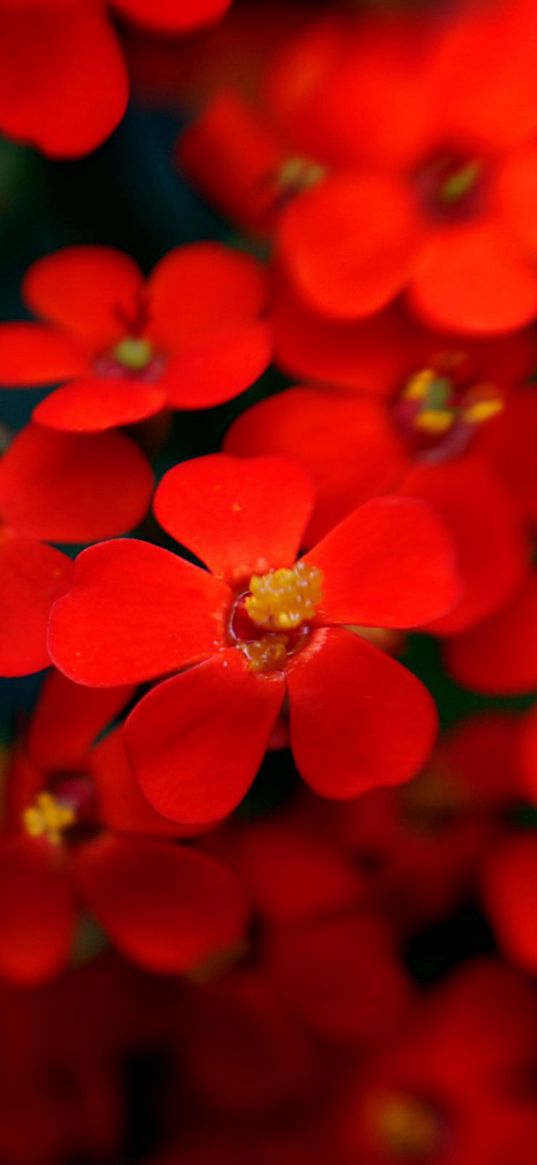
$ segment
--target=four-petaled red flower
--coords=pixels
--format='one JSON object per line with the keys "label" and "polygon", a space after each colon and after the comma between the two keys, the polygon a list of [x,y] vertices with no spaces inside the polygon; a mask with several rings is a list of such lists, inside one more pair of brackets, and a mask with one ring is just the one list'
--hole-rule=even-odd
{"label": "four-petaled red flower", "polygon": [[[93,740],[133,695],[130,688],[87,691],[54,672],[45,684],[26,739],[14,752],[6,779],[6,818],[0,844],[0,975],[27,985],[47,980],[67,965],[81,911],[85,910],[100,923],[117,947],[136,963],[157,973],[189,971],[242,941],[247,921],[246,897],[237,878],[217,859],[168,839],[175,831],[144,802],[117,740],[91,747]],[[116,822],[118,800],[121,804],[120,826]]]}
{"label": "four-petaled red flower", "polygon": [[274,725],[289,698],[290,745],[303,778],[325,796],[346,799],[373,785],[399,783],[415,773],[433,745],[436,718],[433,702],[418,680],[396,661],[349,630],[347,625],[416,627],[446,610],[456,600],[458,587],[450,541],[441,521],[427,504],[410,498],[374,500],[356,511],[304,557],[296,559],[313,503],[313,491],[307,475],[291,462],[274,457],[240,461],[222,454],[177,465],[166,474],[155,495],[155,515],[170,535],[204,561],[208,572],[157,546],[135,541],[113,541],[90,548],[77,559],[72,589],[54,608],[50,628],[49,650],[56,665],[78,683],[100,686],[141,681],[179,671],[145,696],[126,722],[126,748],[146,796],[163,815],[182,822],[205,822],[223,817],[238,804],[252,782]]}
{"label": "four-petaled red flower", "polygon": [[167,408],[202,409],[230,399],[247,388],[265,370],[271,355],[269,326],[261,319],[266,297],[266,277],[260,264],[250,257],[215,243],[200,243],[174,249],[162,259],[146,283],[134,260],[116,249],[93,246],[70,247],[37,261],[27,272],[23,286],[24,301],[45,323],[12,322],[0,325],[0,382],[9,387],[68,382],[43,400],[34,411],[34,418],[47,427],[72,432],[98,431],[143,420]]}
{"label": "four-petaled red flower", "polygon": [[432,627],[436,634],[457,634],[497,610],[509,600],[528,572],[531,555],[524,515],[533,519],[537,506],[537,478],[532,438],[537,420],[537,399],[531,387],[518,387],[529,378],[537,357],[535,336],[529,328],[509,336],[469,340],[432,331],[414,322],[398,303],[366,321],[347,323],[328,321],[302,304],[288,287],[280,287],[272,311],[277,361],[287,370],[311,380],[254,404],[240,415],[226,434],[224,449],[235,456],[271,454],[293,456],[310,472],[316,487],[316,506],[304,540],[309,546],[363,501],[391,490],[430,500],[443,516],[455,539],[463,587],[460,604]]}

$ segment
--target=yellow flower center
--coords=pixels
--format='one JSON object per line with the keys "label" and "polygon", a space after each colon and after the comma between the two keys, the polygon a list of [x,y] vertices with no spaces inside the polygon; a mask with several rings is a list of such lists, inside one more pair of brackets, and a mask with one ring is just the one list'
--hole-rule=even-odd
{"label": "yellow flower center", "polygon": [[58,845],[62,839],[63,832],[76,823],[76,811],[69,805],[60,801],[52,794],[48,792],[40,792],[37,796],[34,803],[23,812],[23,821],[26,832],[32,837],[44,837],[54,845]]}
{"label": "yellow flower center", "polygon": [[129,370],[134,371],[143,371],[150,363],[154,354],[153,346],[148,339],[140,337],[126,337],[117,343],[112,353],[114,360]]}
{"label": "yellow flower center", "polygon": [[284,162],[278,171],[277,180],[278,187],[283,190],[297,192],[309,189],[325,178],[327,173],[326,167],[321,164],[304,157],[291,157]]}
{"label": "yellow flower center", "polygon": [[322,599],[322,573],[318,568],[299,561],[293,568],[282,568],[270,571],[263,575],[252,575],[249,584],[249,593],[245,601],[245,608],[248,616],[255,624],[268,630],[286,632],[295,630],[313,618]]}
{"label": "yellow flower center", "polygon": [[438,194],[441,203],[445,205],[456,204],[467,196],[475,187],[482,173],[482,162],[472,159],[450,171],[440,184]]}
{"label": "yellow flower center", "polygon": [[402,399],[416,405],[416,410],[411,423],[414,428],[433,437],[442,435],[449,431],[458,419],[469,425],[481,424],[503,410],[504,402],[495,385],[489,382],[477,383],[458,392],[450,377],[442,374],[432,368],[425,368],[412,375],[407,382],[402,394]]}
{"label": "yellow flower center", "polygon": [[437,1154],[441,1136],[441,1129],[438,1117],[433,1108],[418,1098],[397,1092],[386,1093],[370,1099],[368,1110],[370,1127],[384,1150],[388,1150],[396,1160],[424,1160]]}
{"label": "yellow flower center", "polygon": [[323,572],[301,561],[292,568],[282,568],[251,576],[248,591],[238,596],[230,613],[228,629],[231,643],[243,653],[251,670],[257,672],[283,671],[290,656],[294,655],[304,647],[311,633],[311,622],[322,599]]}

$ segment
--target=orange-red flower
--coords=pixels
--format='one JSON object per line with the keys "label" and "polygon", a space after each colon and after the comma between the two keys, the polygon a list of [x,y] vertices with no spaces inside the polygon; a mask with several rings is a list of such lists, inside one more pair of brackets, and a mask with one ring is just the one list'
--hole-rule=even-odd
{"label": "orange-red flower", "polygon": [[337,18],[314,25],[273,66],[267,90],[273,125],[232,95],[218,95],[184,141],[181,155],[192,175],[248,226],[276,224],[278,254],[296,287],[312,305],[328,316],[351,319],[371,314],[407,288],[413,307],[432,324],[478,333],[502,332],[529,322],[537,313],[536,237],[533,219],[537,171],[534,140],[537,130],[536,13],[531,0],[513,0],[462,12],[434,36],[405,21],[359,23]]}
{"label": "orange-red flower", "polygon": [[411,498],[376,499],[354,512],[303,558],[296,559],[313,503],[312,483],[296,464],[277,458],[239,460],[219,454],[180,464],[166,474],[155,495],[155,514],[168,533],[205,563],[209,571],[191,565],[169,551],[139,541],[111,541],[92,548],[77,558],[73,588],[54,609],[48,641],[54,662],[77,683],[101,686],[152,679],[179,671],[146,695],[130,716],[126,728],[126,746],[145,794],[158,811],[174,820],[193,823],[220,819],[238,804],[252,782],[285,699],[289,697],[291,746],[303,778],[325,796],[346,799],[373,785],[398,783],[414,773],[430,751],[435,728],[434,708],[425,688],[400,664],[346,628],[350,625],[402,627],[417,626],[452,606],[459,590],[449,537],[430,505]]}
{"label": "orange-red flower", "polygon": [[471,339],[431,331],[416,324],[398,303],[368,320],[352,324],[328,321],[305,307],[289,289],[280,285],[272,312],[277,360],[286,370],[311,380],[266,399],[242,413],[230,428],[223,445],[231,454],[245,456],[274,453],[294,456],[309,471],[316,486],[316,504],[305,542],[315,541],[358,504],[389,489],[427,498],[442,513],[456,540],[464,589],[460,604],[445,618],[435,623],[434,631],[448,635],[462,630],[501,607],[517,589],[528,570],[530,555],[523,515],[532,519],[537,509],[537,476],[532,437],[537,421],[537,399],[532,387],[520,388],[535,367],[537,351],[534,334],[529,328],[507,337]]}
{"label": "orange-red flower", "polygon": [[229,399],[247,388],[267,367],[271,352],[269,328],[262,320],[266,291],[263,269],[255,260],[217,244],[207,243],[181,247],[165,255],[146,284],[138,267],[127,255],[111,248],[88,246],[66,248],[34,263],[22,284],[25,303],[44,323],[17,322],[0,324],[0,382],[9,387],[68,382],[45,398],[34,411],[35,419],[50,428],[73,432],[94,432],[142,420],[168,407],[192,409],[208,407]]}

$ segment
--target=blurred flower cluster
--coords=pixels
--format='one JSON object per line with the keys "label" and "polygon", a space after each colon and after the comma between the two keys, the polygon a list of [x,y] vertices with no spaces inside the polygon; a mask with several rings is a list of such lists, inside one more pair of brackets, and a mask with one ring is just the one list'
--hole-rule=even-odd
{"label": "blurred flower cluster", "polygon": [[0,771],[0,1164],[5,1165],[415,1165],[535,1165],[537,1150],[537,5],[525,0],[0,0],[0,616]]}

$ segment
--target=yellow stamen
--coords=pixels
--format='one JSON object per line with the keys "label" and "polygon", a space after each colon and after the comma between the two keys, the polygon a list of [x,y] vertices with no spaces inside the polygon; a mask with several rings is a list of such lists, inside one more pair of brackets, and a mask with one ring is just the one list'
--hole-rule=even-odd
{"label": "yellow stamen", "polygon": [[256,672],[281,670],[287,659],[287,639],[285,635],[270,635],[254,641],[244,641],[240,643],[240,648],[247,659],[250,670]]}
{"label": "yellow stamen", "polygon": [[471,160],[448,176],[442,183],[440,189],[440,198],[441,202],[449,205],[457,202],[469,194],[472,189],[475,185],[480,175],[482,167],[480,162],[476,160]]}
{"label": "yellow stamen", "polygon": [[63,831],[73,825],[76,821],[76,813],[72,807],[56,799],[51,793],[42,792],[37,795],[34,804],[25,810],[23,814],[24,827],[31,837],[44,837],[53,844],[58,845],[62,838]]}
{"label": "yellow stamen", "polygon": [[369,1117],[370,1123],[382,1147],[387,1148],[394,1157],[401,1160],[424,1160],[438,1153],[441,1132],[437,1116],[433,1109],[418,1098],[400,1093],[392,1092],[371,1099],[369,1107]]}
{"label": "yellow stamen", "polygon": [[454,416],[453,412],[449,410],[433,409],[424,409],[415,416],[413,423],[414,427],[418,429],[435,435],[447,432],[452,425],[454,420]]}
{"label": "yellow stamen", "polygon": [[426,398],[429,388],[435,379],[437,374],[431,368],[426,368],[414,374],[409,380],[404,389],[402,394],[404,399],[411,400],[421,400]]}
{"label": "yellow stamen", "polygon": [[293,157],[288,159],[283,163],[278,172],[278,184],[282,189],[301,190],[309,189],[326,177],[327,171],[326,167],[309,159],[301,157]]}
{"label": "yellow stamen", "polygon": [[465,421],[474,424],[479,424],[485,422],[502,411],[504,407],[503,401],[499,398],[494,399],[490,398],[476,401],[462,410],[462,416]]}
{"label": "yellow stamen", "polygon": [[132,371],[141,371],[148,366],[153,356],[153,346],[149,340],[141,337],[124,337],[115,347],[113,351],[113,356],[116,361]]}
{"label": "yellow stamen", "polygon": [[261,627],[272,630],[285,632],[294,630],[313,618],[322,599],[322,586],[323,578],[321,570],[300,561],[295,567],[273,570],[263,575],[252,575],[249,584],[249,594],[245,601],[245,608],[250,619]]}

